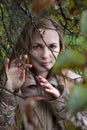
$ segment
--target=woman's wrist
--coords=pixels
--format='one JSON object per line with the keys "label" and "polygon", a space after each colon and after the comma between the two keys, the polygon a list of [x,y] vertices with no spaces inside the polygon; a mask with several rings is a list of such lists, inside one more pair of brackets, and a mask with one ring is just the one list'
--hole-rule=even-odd
{"label": "woman's wrist", "polygon": [[14,92],[13,86],[11,82],[8,80],[7,81],[7,82],[5,86],[5,88],[12,92]]}

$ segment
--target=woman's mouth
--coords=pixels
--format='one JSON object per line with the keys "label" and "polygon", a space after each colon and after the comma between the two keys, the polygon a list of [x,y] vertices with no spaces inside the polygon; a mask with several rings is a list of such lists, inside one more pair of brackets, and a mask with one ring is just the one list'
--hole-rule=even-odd
{"label": "woman's mouth", "polygon": [[43,62],[42,64],[45,66],[47,66],[52,62]]}

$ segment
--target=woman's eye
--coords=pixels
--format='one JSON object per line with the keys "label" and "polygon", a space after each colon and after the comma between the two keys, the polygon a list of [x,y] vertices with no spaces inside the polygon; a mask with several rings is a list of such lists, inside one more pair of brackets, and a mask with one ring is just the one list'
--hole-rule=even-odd
{"label": "woman's eye", "polygon": [[41,48],[41,47],[37,45],[32,47],[34,48],[32,49],[36,49],[34,50],[39,49]]}
{"label": "woman's eye", "polygon": [[54,44],[50,45],[50,49],[52,50],[56,48],[56,45],[52,45]]}

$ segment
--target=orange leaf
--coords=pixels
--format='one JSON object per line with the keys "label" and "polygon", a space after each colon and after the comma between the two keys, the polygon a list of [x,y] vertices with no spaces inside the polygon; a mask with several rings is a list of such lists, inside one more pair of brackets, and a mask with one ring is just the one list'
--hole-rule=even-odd
{"label": "orange leaf", "polygon": [[50,6],[55,0],[33,0],[32,3],[32,10],[37,13],[42,11]]}

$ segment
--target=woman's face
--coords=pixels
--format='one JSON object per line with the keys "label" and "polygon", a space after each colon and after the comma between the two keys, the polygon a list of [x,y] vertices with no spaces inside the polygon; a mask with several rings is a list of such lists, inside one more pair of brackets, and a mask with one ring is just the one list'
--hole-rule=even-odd
{"label": "woman's face", "polygon": [[[48,29],[44,29],[43,37],[44,41],[42,39],[40,35],[36,32],[33,37],[32,43],[32,47],[31,51],[34,56],[48,69],[51,69],[53,66],[60,51],[60,45],[58,33],[54,30]],[[34,59],[31,59],[31,62],[32,64],[36,69],[39,73],[47,71],[46,70],[45,68],[40,66]],[[44,42],[45,40],[45,44]]]}

